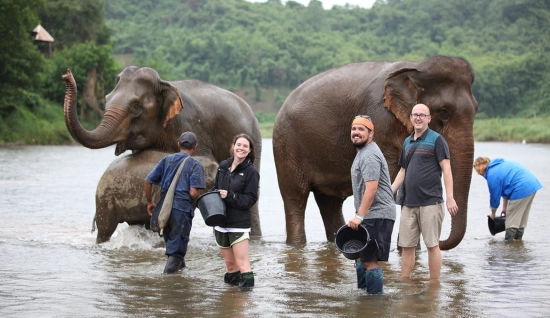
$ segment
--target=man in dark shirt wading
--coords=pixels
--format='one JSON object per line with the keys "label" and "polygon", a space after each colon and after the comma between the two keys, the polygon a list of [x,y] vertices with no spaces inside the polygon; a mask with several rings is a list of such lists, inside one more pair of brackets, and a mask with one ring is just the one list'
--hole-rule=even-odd
{"label": "man in dark shirt wading", "polygon": [[149,215],[153,215],[156,206],[152,199],[152,184],[159,184],[161,189],[161,195],[167,191],[180,165],[186,158],[190,157],[184,165],[176,185],[171,213],[169,220],[164,229],[164,238],[166,245],[166,254],[168,258],[163,274],[172,274],[185,267],[185,260],[194,213],[193,204],[199,196],[199,189],[205,189],[204,169],[199,161],[191,157],[195,152],[198,145],[196,135],[191,132],[185,132],[179,137],[178,144],[180,152],[167,156],[161,160],[145,179],[145,189],[147,201],[147,208]]}
{"label": "man in dark shirt wading", "polygon": [[442,265],[442,258],[439,246],[439,241],[443,219],[445,214],[443,202],[441,178],[442,172],[445,185],[447,209],[452,217],[459,211],[453,195],[453,182],[448,145],[443,137],[427,127],[431,119],[429,107],[420,103],[413,107],[410,119],[415,131],[405,140],[399,161],[400,170],[391,188],[394,194],[404,182],[404,198],[402,204],[398,241],[398,246],[402,247],[401,278],[410,278],[415,262],[415,251],[421,233],[428,251],[428,262],[430,274],[430,279],[439,279]]}

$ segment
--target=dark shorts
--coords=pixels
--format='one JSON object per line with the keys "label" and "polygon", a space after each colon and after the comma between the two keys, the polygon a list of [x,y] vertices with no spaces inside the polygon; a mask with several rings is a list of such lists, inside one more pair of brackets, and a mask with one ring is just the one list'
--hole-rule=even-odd
{"label": "dark shorts", "polygon": [[366,228],[369,233],[370,240],[366,248],[362,252],[360,256],[361,262],[367,262],[376,260],[381,261],[388,261],[391,242],[391,238],[395,221],[390,219],[365,219],[362,223]]}
{"label": "dark shorts", "polygon": [[228,232],[226,233],[215,230],[214,231],[216,242],[216,244],[221,248],[229,248],[233,245],[247,239],[249,239],[249,233],[247,232]]}

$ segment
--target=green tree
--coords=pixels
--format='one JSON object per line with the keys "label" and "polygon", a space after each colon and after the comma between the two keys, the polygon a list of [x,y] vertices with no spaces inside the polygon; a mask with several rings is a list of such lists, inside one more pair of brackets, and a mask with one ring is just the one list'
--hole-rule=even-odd
{"label": "green tree", "polygon": [[89,41],[93,41],[99,45],[108,44],[110,40],[111,30],[106,26],[105,21],[104,0],[88,0],[84,1],[78,0],[48,0],[47,5],[39,11],[40,20],[42,24],[55,39],[54,46],[59,49],[82,43]]}
{"label": "green tree", "polygon": [[38,23],[37,9],[44,5],[44,0],[29,0],[25,1],[0,1],[0,47],[0,94],[0,118],[6,118],[19,108],[35,109],[40,104],[40,95],[35,93],[41,89],[43,82],[42,73],[45,69],[45,59],[36,48],[30,36],[31,32]]}
{"label": "green tree", "polygon": [[49,72],[46,73],[47,83],[43,91],[43,96],[56,103],[62,105],[64,97],[64,82],[60,79],[67,69],[71,69],[77,83],[81,108],[81,119],[88,120],[96,120],[102,116],[104,105],[104,97],[106,92],[113,87],[116,74],[120,69],[112,55],[112,47],[110,41],[111,30],[106,26],[105,21],[104,0],[81,1],[77,0],[49,0],[46,6],[39,10],[39,15],[43,24],[55,39],[54,56],[50,63]]}

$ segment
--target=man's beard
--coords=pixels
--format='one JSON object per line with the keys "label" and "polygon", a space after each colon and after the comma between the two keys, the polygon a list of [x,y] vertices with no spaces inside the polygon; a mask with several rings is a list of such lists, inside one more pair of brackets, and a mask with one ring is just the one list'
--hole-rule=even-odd
{"label": "man's beard", "polygon": [[361,149],[362,148],[367,144],[368,140],[364,140],[366,141],[354,142],[356,141],[352,142],[354,147]]}

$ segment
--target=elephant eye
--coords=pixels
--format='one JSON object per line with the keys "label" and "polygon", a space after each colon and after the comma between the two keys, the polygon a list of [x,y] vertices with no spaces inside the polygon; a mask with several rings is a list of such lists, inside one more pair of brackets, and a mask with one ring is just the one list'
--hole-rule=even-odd
{"label": "elephant eye", "polygon": [[133,115],[131,116],[137,117],[141,114],[143,110],[141,104],[139,102],[135,102],[131,105],[130,112]]}
{"label": "elephant eye", "polygon": [[437,111],[438,117],[440,120],[445,121],[449,120],[450,116],[450,114],[446,106],[443,106]]}

